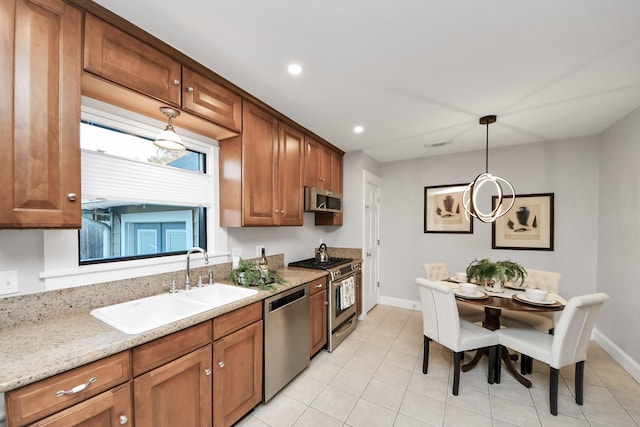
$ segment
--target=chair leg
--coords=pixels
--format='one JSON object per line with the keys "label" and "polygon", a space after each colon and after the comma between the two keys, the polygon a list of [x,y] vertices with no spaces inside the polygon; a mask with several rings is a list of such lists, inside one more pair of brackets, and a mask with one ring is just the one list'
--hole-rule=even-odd
{"label": "chair leg", "polygon": [[461,361],[462,353],[460,352],[455,352],[454,355],[454,372],[453,391],[453,395],[457,396],[458,395],[460,375],[461,369]]}
{"label": "chair leg", "polygon": [[488,383],[490,384],[494,384],[495,378],[496,363],[497,351],[497,345],[493,346],[490,346],[489,349],[488,372],[487,376],[488,378]]}
{"label": "chair leg", "polygon": [[429,350],[431,338],[424,336],[423,362],[422,373],[427,375],[428,369]]}
{"label": "chair leg", "polygon": [[584,382],[584,371],[585,361],[581,361],[575,364],[575,391],[576,397],[575,399],[577,404],[581,405],[583,404]]}
{"label": "chair leg", "polygon": [[494,361],[495,365],[494,366],[494,381],[496,384],[500,384],[501,378],[501,374],[502,356],[503,348],[501,345],[497,345],[496,348],[496,358]]}
{"label": "chair leg", "polygon": [[559,369],[554,368],[550,367],[550,380],[549,384],[550,388],[550,411],[552,415],[557,416],[558,412],[558,389],[559,373]]}

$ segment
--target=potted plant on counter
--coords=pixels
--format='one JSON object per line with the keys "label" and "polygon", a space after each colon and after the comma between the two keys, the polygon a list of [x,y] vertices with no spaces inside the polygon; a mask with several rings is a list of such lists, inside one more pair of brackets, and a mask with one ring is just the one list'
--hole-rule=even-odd
{"label": "potted plant on counter", "polygon": [[228,277],[228,280],[234,282],[235,284],[247,287],[252,286],[257,286],[262,290],[276,290],[272,285],[274,283],[284,283],[284,280],[278,272],[274,270],[268,270],[264,277],[259,267],[254,263],[241,260],[237,268],[232,269]]}
{"label": "potted plant on counter", "polygon": [[509,260],[493,262],[486,258],[479,260],[476,259],[469,264],[466,270],[468,281],[482,285],[489,290],[496,292],[502,292],[504,285],[509,282],[519,281],[522,286],[527,274],[526,270],[519,264]]}

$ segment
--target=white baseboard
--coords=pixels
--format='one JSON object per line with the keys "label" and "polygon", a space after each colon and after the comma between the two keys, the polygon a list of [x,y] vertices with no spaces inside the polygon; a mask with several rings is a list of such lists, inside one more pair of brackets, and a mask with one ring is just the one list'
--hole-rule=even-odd
{"label": "white baseboard", "polygon": [[[640,382],[640,364],[634,360],[614,343],[595,328],[592,333],[592,338],[626,371],[637,381]],[[421,305],[420,301],[415,301],[391,297],[385,296],[380,296],[379,303],[386,305],[402,308],[420,311],[421,309]]]}
{"label": "white baseboard", "polygon": [[631,375],[634,379],[640,383],[640,364],[634,360],[619,347],[609,339],[596,329],[594,329],[592,336],[595,341],[617,362],[621,365],[621,367]]}
{"label": "white baseboard", "polygon": [[392,297],[382,296],[382,294],[379,298],[379,303],[385,305],[402,308],[420,311],[421,309],[421,305],[420,301],[416,301],[401,299]]}

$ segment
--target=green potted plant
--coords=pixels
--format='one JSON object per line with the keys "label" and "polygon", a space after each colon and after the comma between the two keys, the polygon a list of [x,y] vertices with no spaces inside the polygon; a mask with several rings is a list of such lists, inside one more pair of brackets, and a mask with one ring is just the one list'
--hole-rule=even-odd
{"label": "green potted plant", "polygon": [[486,286],[493,280],[497,273],[497,267],[496,263],[492,262],[488,259],[474,259],[468,266],[466,270],[467,280],[472,283],[475,283]]}
{"label": "green potted plant", "polygon": [[489,289],[494,291],[501,292],[504,285],[509,282],[519,281],[522,286],[527,274],[525,269],[519,264],[509,260],[493,262],[486,258],[472,261],[467,268],[467,279],[471,282],[477,283],[483,285]]}
{"label": "green potted plant", "polygon": [[228,280],[234,282],[235,284],[247,287],[252,286],[257,286],[262,290],[275,290],[273,283],[284,283],[284,280],[278,272],[274,270],[268,270],[264,277],[259,267],[254,263],[241,260],[237,268],[232,269],[228,277]]}

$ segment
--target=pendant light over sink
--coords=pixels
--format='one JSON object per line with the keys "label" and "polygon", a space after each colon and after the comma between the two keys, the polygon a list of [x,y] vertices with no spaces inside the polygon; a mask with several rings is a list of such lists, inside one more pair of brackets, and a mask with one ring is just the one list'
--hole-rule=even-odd
{"label": "pendant light over sink", "polygon": [[[479,119],[479,123],[486,126],[485,172],[477,176],[465,189],[462,196],[462,200],[465,214],[477,218],[481,221],[487,223],[492,223],[498,218],[504,215],[512,208],[515,201],[515,192],[513,186],[505,179],[501,177],[493,175],[488,172],[488,132],[489,124],[496,122],[498,116],[494,115],[487,115]],[[478,195],[482,186],[488,183],[493,183],[498,194],[496,204],[490,212],[486,213],[481,211],[478,207]],[[511,195],[509,205],[505,208],[504,186],[508,189]]]}
{"label": "pendant light over sink", "polygon": [[180,111],[170,107],[160,107],[160,111],[169,118],[168,126],[158,135],[154,141],[154,145],[167,150],[182,151],[186,149],[179,136],[175,131],[172,125],[172,119],[177,117],[180,115]]}

